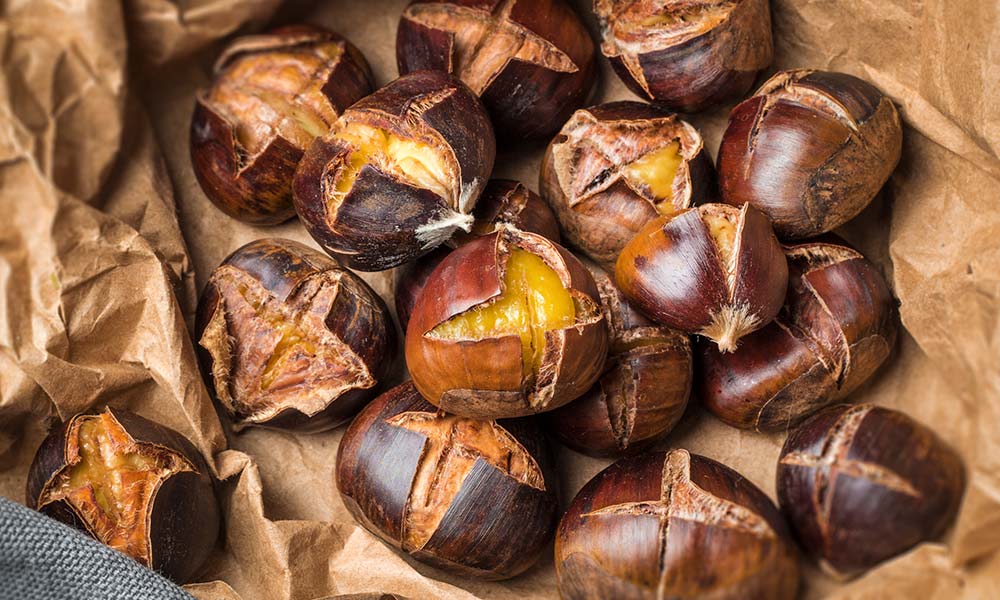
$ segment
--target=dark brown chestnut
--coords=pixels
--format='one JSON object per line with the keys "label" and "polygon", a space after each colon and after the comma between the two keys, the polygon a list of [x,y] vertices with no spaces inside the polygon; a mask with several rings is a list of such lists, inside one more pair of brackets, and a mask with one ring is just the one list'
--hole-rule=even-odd
{"label": "dark brown chestnut", "polygon": [[899,116],[892,101],[870,83],[846,74],[806,70],[778,72],[750,98],[733,109],[719,150],[718,167],[721,192],[724,201],[737,206],[748,202],[769,216],[778,235],[784,239],[804,238],[829,231],[852,219],[868,205],[891,175],[901,156],[902,132]]}
{"label": "dark brown chestnut", "polygon": [[961,458],[930,429],[900,412],[871,405],[840,405],[830,407],[808,419],[788,437],[782,450],[777,472],[777,488],[780,505],[790,521],[802,546],[819,561],[824,570],[838,578],[854,577],[924,541],[941,536],[955,518],[965,488],[965,476]]}
{"label": "dark brown chestnut", "polygon": [[361,525],[397,550],[447,571],[488,580],[508,579],[533,565],[553,535],[558,509],[550,456],[538,429],[529,420],[499,421],[475,420],[444,414],[425,401],[409,381],[381,395],[359,414],[342,438],[336,460],[336,483],[347,509]]}
{"label": "dark brown chestnut", "polygon": [[489,177],[495,159],[495,142],[492,128],[482,103],[462,82],[442,72],[422,71],[403,76],[347,109],[326,135],[315,140],[299,163],[293,182],[295,208],[310,234],[330,254],[345,261],[351,268],[366,271],[385,270],[421,256],[450,238],[458,230],[469,231],[473,222],[472,210]]}
{"label": "dark brown chestnut", "polygon": [[699,396],[705,406],[725,422],[736,427],[769,432],[786,430],[814,412],[848,395],[873,375],[889,355],[895,343],[898,319],[895,300],[878,270],[859,253],[840,241],[832,240],[784,246],[789,268],[789,284],[784,306],[775,321],[745,337],[736,352],[722,354],[711,344],[700,344]]}
{"label": "dark brown chestnut", "polygon": [[539,191],[555,212],[568,242],[607,268],[611,268],[623,247],[646,223],[660,215],[668,215],[714,198],[714,172],[701,136],[694,127],[670,114],[643,103],[624,101],[610,103],[576,111],[548,147],[540,171]]}
{"label": "dark brown chestnut", "polygon": [[740,210],[724,204],[706,204],[651,221],[628,244],[619,256],[615,272],[618,286],[634,305],[657,321],[688,333],[699,334],[714,341],[722,352],[733,352],[743,336],[768,324],[781,309],[788,281],[788,266],[780,246],[765,216],[746,204]]}
{"label": "dark brown chestnut", "polygon": [[742,96],[750,89],[758,72],[770,65],[773,55],[769,0],[684,0],[680,1],[646,0],[594,0],[594,9],[600,22],[603,39],[601,49],[622,81],[635,93],[645,99],[680,112],[698,112]]}
{"label": "dark brown chestnut", "polygon": [[315,431],[332,428],[348,420],[377,392],[377,388],[391,372],[397,352],[396,332],[384,302],[364,281],[326,255],[291,240],[268,238],[251,242],[232,253],[212,274],[199,303],[197,337],[206,377],[221,407],[228,413],[237,428],[254,425]]}
{"label": "dark brown chestnut", "polygon": [[184,583],[192,578],[213,549],[219,532],[220,514],[208,465],[190,441],[177,432],[127,411],[109,408],[102,412],[78,414],[50,432],[37,451],[28,473],[26,496],[28,506],[86,533],[95,539],[179,583]]}
{"label": "dark brown chestnut", "polygon": [[399,23],[396,44],[397,65],[401,74],[427,69],[449,72],[463,80],[483,101],[490,113],[499,136],[505,139],[548,137],[585,101],[596,79],[595,46],[582,22],[570,7],[562,0],[416,0],[405,9]]}
{"label": "dark brown chestnut", "polygon": [[732,469],[710,459],[679,449],[622,459],[602,471],[581,489],[563,516],[556,535],[555,557],[560,596],[564,600],[707,598],[723,600],[753,598],[780,600],[795,598],[800,576],[794,548],[778,509],[760,489]]}
{"label": "dark brown chestnut", "polygon": [[223,212],[242,221],[265,225],[278,224],[294,216],[291,183],[297,164],[315,137],[324,135],[342,111],[372,91],[372,77],[368,64],[356,48],[337,34],[312,26],[290,26],[265,34],[239,37],[218,57],[212,86],[197,96],[190,132],[191,157],[195,175],[208,198]]}

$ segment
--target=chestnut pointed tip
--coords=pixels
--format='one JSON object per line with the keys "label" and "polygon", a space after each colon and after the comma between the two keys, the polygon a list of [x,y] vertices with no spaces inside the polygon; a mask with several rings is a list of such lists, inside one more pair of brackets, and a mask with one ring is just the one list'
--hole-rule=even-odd
{"label": "chestnut pointed tip", "polygon": [[725,306],[713,318],[711,323],[700,333],[715,342],[722,353],[731,353],[737,349],[741,338],[762,326],[759,318],[746,307]]}

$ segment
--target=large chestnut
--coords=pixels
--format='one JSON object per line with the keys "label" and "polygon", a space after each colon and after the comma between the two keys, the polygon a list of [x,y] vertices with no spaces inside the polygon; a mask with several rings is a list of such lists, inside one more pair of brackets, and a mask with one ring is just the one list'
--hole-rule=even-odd
{"label": "large chestnut", "polygon": [[618,286],[629,300],[642,311],[659,322],[691,334],[699,334],[714,341],[722,352],[733,352],[743,336],[766,325],[777,315],[782,306],[788,279],[787,261],[766,217],[758,211],[746,205],[739,209],[723,204],[706,204],[650,221],[625,247],[618,259],[615,272]]}
{"label": "large chestnut", "polygon": [[550,456],[539,431],[529,420],[499,421],[475,420],[444,414],[427,403],[409,381],[381,395],[359,414],[342,438],[336,460],[336,483],[347,509],[362,526],[396,549],[439,568],[463,575],[490,580],[509,578],[532,566],[551,539],[558,508]]}
{"label": "large chestnut", "polygon": [[326,135],[314,141],[299,164],[293,183],[295,208],[310,234],[326,251],[359,271],[385,270],[416,258],[449,239],[458,230],[469,231],[473,222],[472,210],[492,170],[495,154],[495,137],[487,115],[479,99],[460,81],[440,72],[420,71],[401,77],[347,109]]}
{"label": "large chestnut", "polygon": [[838,240],[784,246],[789,268],[789,285],[783,309],[771,324],[746,336],[737,351],[722,354],[711,344],[701,344],[700,352],[699,396],[706,407],[727,423],[737,427],[762,431],[786,430],[817,410],[848,395],[873,375],[890,354],[896,339],[897,313],[895,300],[878,270],[859,253]]}
{"label": "large chestnut", "polygon": [[750,89],[758,72],[770,65],[773,54],[769,0],[696,0],[676,1],[650,0],[594,0],[594,9],[600,22],[603,39],[601,49],[622,81],[635,93],[647,100],[681,112],[698,112],[741,96]]}
{"label": "large chestnut", "polygon": [[312,26],[294,26],[279,29],[267,34],[247,36],[236,39],[217,60],[212,86],[197,96],[190,132],[191,155],[194,172],[206,195],[220,209],[232,217],[255,224],[273,225],[294,217],[291,184],[297,164],[315,137],[324,135],[345,109],[371,92],[372,78],[369,66],[360,52],[346,40],[331,32]]}
{"label": "large chestnut", "polygon": [[374,394],[392,368],[397,351],[396,332],[384,302],[364,281],[324,254],[291,240],[270,238],[253,241],[232,253],[212,274],[199,303],[197,336],[205,373],[219,403],[238,428],[254,425],[315,431],[332,428],[352,417]]}
{"label": "large chestnut", "polygon": [[556,569],[561,598],[568,600],[695,598],[732,599],[757,598],[778,600],[795,598],[799,580],[797,559],[785,525],[777,508],[758,487],[731,469],[713,460],[678,449],[622,459],[602,471],[581,489],[562,518],[556,535]]}
{"label": "large chestnut", "polygon": [[213,549],[219,532],[220,515],[208,466],[190,441],[177,432],[127,411],[109,408],[102,412],[77,414],[48,434],[37,451],[28,473],[26,496],[27,505],[57,520],[81,530],[95,539],[179,583],[184,583],[192,578]]}
{"label": "large chestnut", "polygon": [[777,472],[777,488],[780,505],[790,521],[802,546],[819,561],[824,570],[840,578],[856,576],[926,540],[941,536],[955,518],[965,488],[965,473],[960,457],[931,430],[900,412],[871,405],[840,405],[828,408],[807,420],[788,437],[782,450]]}
{"label": "large chestnut", "polygon": [[539,235],[507,227],[467,243],[447,256],[435,269],[417,299],[407,329],[405,347],[407,365],[417,388],[429,402],[448,412],[474,418],[504,418],[528,415],[554,409],[584,394],[601,374],[608,348],[608,335],[595,282],[585,267],[565,249]]}
{"label": "large chestnut", "polygon": [[668,215],[714,198],[714,172],[701,135],[694,127],[670,114],[643,103],[624,101],[610,103],[576,111],[548,147],[540,171],[540,192],[556,213],[568,242],[607,268],[611,266],[626,243],[649,221],[660,215]]}
{"label": "large chestnut", "polygon": [[586,99],[596,79],[595,47],[585,27],[571,8],[562,0],[415,0],[404,11],[398,26],[396,46],[397,64],[401,74],[427,69],[449,72],[463,80],[483,101],[490,113],[499,136],[512,139],[544,137],[552,134]]}
{"label": "large chestnut", "polygon": [[892,101],[870,83],[843,73],[802,70],[780,72],[767,81],[756,94],[733,109],[719,150],[718,167],[721,192],[724,201],[737,206],[748,202],[769,216],[779,236],[785,239],[808,237],[832,230],[853,218],[868,205],[892,173],[901,156],[902,131],[899,116]]}

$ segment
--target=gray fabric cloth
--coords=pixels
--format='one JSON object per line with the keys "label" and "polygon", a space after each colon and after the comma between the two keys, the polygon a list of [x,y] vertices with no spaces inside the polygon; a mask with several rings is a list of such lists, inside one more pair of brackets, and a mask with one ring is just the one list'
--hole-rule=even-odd
{"label": "gray fabric cloth", "polygon": [[93,599],[194,600],[192,596],[173,583],[122,554],[63,524],[0,496],[0,600],[88,600]]}

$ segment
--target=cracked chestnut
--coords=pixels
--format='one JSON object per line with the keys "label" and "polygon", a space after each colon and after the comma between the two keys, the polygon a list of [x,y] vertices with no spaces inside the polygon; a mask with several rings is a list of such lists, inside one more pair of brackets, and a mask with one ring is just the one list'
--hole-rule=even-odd
{"label": "cracked chestnut", "polygon": [[467,243],[448,255],[433,272],[416,301],[406,332],[405,349],[407,365],[416,387],[427,400],[447,412],[473,418],[510,418],[554,409],[584,394],[601,374],[608,348],[608,335],[595,282],[585,267],[564,248],[539,235],[505,227]]}
{"label": "cracked chestnut", "polygon": [[764,326],[775,318],[782,306],[788,281],[787,261],[766,217],[748,204],[739,209],[723,204],[706,204],[652,220],[625,247],[618,259],[615,272],[618,286],[633,305],[655,320],[687,333],[703,335],[714,342],[722,352],[733,352],[743,336]]}
{"label": "cracked chestnut", "polygon": [[88,534],[95,539],[179,583],[187,582],[194,576],[214,547],[219,532],[220,516],[209,468],[195,446],[178,432],[124,410],[108,408],[104,412],[78,414],[48,434],[37,451],[28,473],[26,505]]}
{"label": "cracked chestnut", "polygon": [[365,271],[385,270],[421,256],[450,238],[455,231],[469,231],[473,222],[472,210],[493,169],[496,141],[487,115],[479,99],[460,81],[440,72],[422,71],[403,76],[345,110],[326,135],[316,139],[300,162],[293,181],[294,207],[311,235],[327,252],[352,268]]}
{"label": "cracked chestnut", "polygon": [[734,599],[753,598],[794,599],[799,581],[797,558],[781,514],[764,492],[735,471],[710,459],[678,449],[622,459],[602,471],[581,489],[562,518],[556,534],[555,559],[560,596],[565,600],[693,598]]}
{"label": "cracked chestnut", "polygon": [[208,198],[223,212],[242,221],[264,225],[278,224],[294,216],[291,183],[297,165],[312,141],[325,133],[345,109],[372,91],[372,77],[368,64],[356,48],[337,34],[312,26],[291,26],[268,33],[237,38],[218,58],[211,87],[197,96],[190,132],[191,156],[195,175]]}
{"label": "cracked chestnut", "polygon": [[692,0],[665,2],[661,0],[594,0],[594,9],[600,22],[602,37],[601,49],[622,81],[636,94],[647,100],[681,112],[698,112],[742,96],[750,89],[757,74],[771,63],[773,51],[769,0]]}
{"label": "cracked chestnut", "polygon": [[336,460],[336,483],[347,509],[362,526],[395,549],[444,570],[489,581],[514,577],[534,564],[551,539],[556,522],[558,506],[550,455],[539,430],[529,420],[499,421],[474,420],[442,413],[425,401],[409,381],[381,395],[359,414],[342,438]]}
{"label": "cracked chestnut", "polygon": [[929,428],[898,411],[870,405],[840,405],[830,407],[808,419],[788,436],[781,453],[777,471],[777,489],[779,502],[804,549],[818,560],[825,571],[841,579],[856,576],[922,542],[939,538],[954,520],[964,492],[965,476],[961,458]]}
{"label": "cracked chestnut", "polygon": [[694,127],[670,114],[643,103],[622,100],[576,111],[547,148],[540,171],[539,191],[555,212],[568,243],[609,269],[624,246],[647,222],[661,215],[668,215],[714,198],[714,171],[700,134]]}
{"label": "cracked chestnut", "polygon": [[733,109],[718,153],[718,173],[723,201],[738,206],[747,202],[765,213],[771,220],[778,235],[784,239],[804,238],[832,230],[853,218],[869,204],[888,179],[900,159],[902,142],[900,118],[892,101],[870,83],[843,73],[803,70],[781,71],[767,81],[753,96]]}
{"label": "cracked chestnut", "polygon": [[197,337],[204,372],[217,400],[238,428],[254,425],[314,431],[332,428],[350,419],[376,392],[378,387],[391,372],[398,348],[395,329],[385,303],[364,281],[326,255],[291,240],[268,238],[252,242],[236,250],[212,274],[199,303]]}
{"label": "cracked chestnut", "polygon": [[595,46],[582,22],[564,0],[416,0],[405,9],[399,23],[396,44],[397,65],[401,74],[427,69],[449,72],[464,81],[484,101],[500,137],[508,140],[550,136],[586,99],[596,80]]}
{"label": "cracked chestnut", "polygon": [[838,240],[802,243],[784,246],[789,268],[789,284],[784,306],[775,321],[745,337],[736,352],[722,354],[711,344],[700,344],[699,396],[705,406],[725,422],[736,427],[767,432],[787,430],[812,413],[850,394],[873,375],[889,356],[895,343],[898,317],[895,300],[878,270],[859,253]]}

